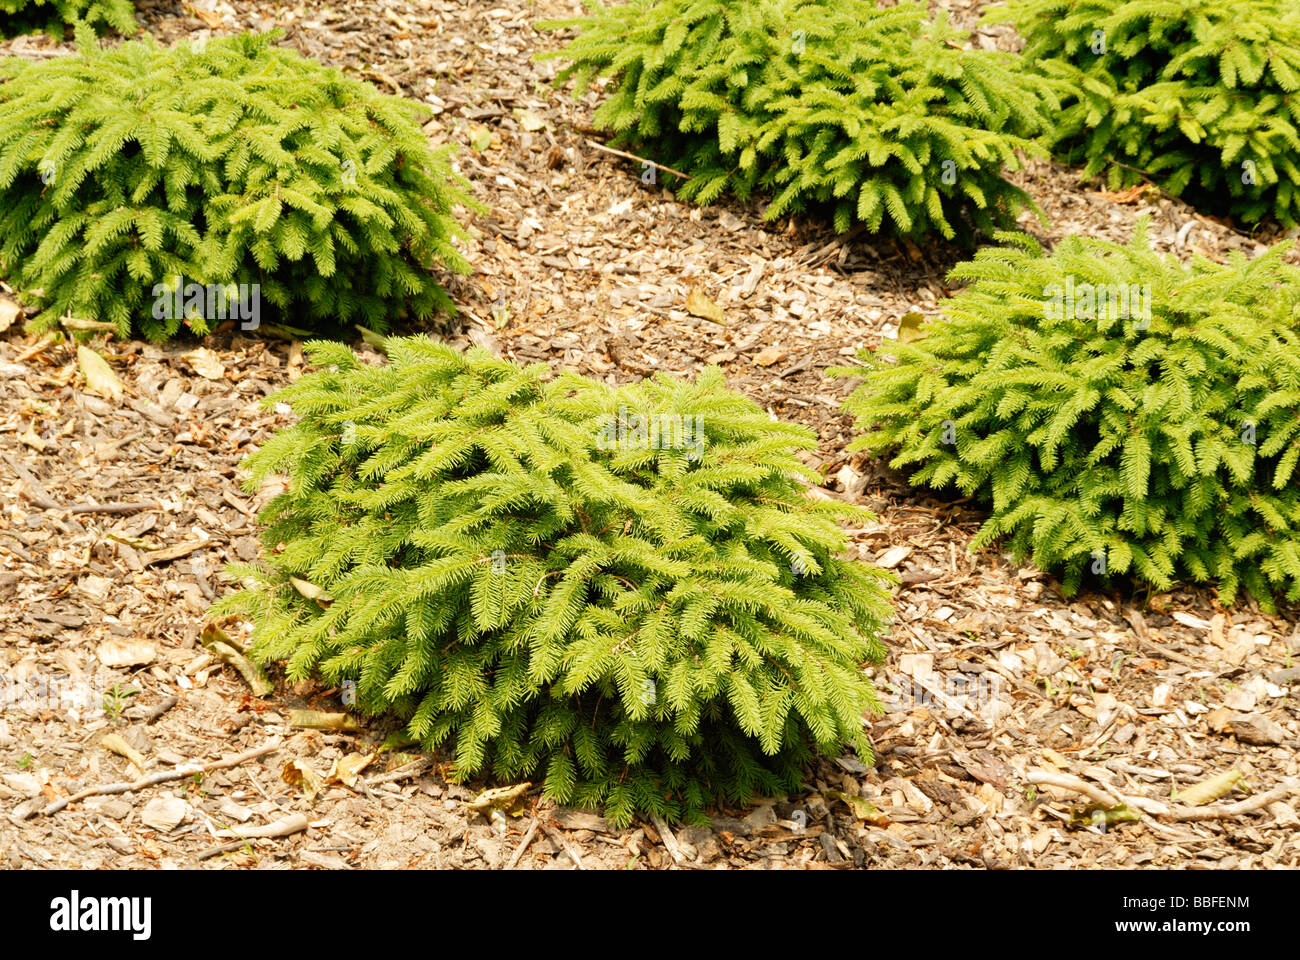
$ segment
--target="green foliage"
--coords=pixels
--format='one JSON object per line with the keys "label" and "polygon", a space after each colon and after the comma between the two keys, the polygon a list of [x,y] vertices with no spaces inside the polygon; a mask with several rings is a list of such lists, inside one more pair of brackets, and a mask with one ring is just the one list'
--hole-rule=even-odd
{"label": "green foliage", "polygon": [[1025,59],[1046,75],[1064,105],[1053,126],[1054,149],[1067,163],[1082,165],[1087,176],[1104,173],[1112,190],[1149,177],[1173,194],[1253,223],[1269,216],[1292,228],[1300,215],[1300,133],[1300,6],[1289,0],[1018,0],[986,17],[1013,22],[1026,39]]}
{"label": "green foliage", "polygon": [[811,500],[797,479],[816,477],[795,455],[814,438],[802,427],[773,421],[754,403],[725,388],[720,371],[711,367],[692,384],[665,377],[617,388],[535,364],[523,368],[476,348],[464,355],[426,338],[389,340],[387,365],[366,366],[343,345],[315,342],[310,356],[326,369],[305,376],[268,402],[290,402],[302,419],[271,438],[247,463],[250,490],[279,470],[289,485],[263,511],[266,567],[239,566],[228,574],[254,584],[221,600],[214,613],[251,616],[255,655],[286,660],[291,679],[318,672],[330,683],[355,680],[358,709],[409,717],[409,734],[431,749],[453,738],[458,777],[489,770],[500,778],[544,778],[546,794],[563,803],[601,807],[619,825],[639,811],[699,821],[709,803],[793,790],[813,752],[850,746],[869,757],[862,714],[880,709],[860,664],[881,659],[888,573],[839,558],[847,543],[836,516],[866,517],[859,507]]}
{"label": "green foliage", "polygon": [[42,30],[60,38],[65,34],[67,26],[81,20],[93,28],[108,27],[127,35],[135,33],[137,27],[132,0],[0,0],[0,36]]}
{"label": "green foliage", "polygon": [[974,550],[1005,536],[1012,553],[1050,571],[1061,571],[1066,592],[1076,591],[1086,573],[1127,574],[1164,591],[1179,579],[1215,583],[1225,604],[1244,586],[1267,609],[1275,592],[1300,599],[1300,488],[1295,471],[1300,448],[1300,271],[1282,262],[1280,246],[1249,262],[1237,255],[1226,267],[1201,259],[1189,267],[1151,251],[1142,224],[1129,246],[1071,237],[1047,257],[1031,238],[1003,234],[1007,246],[985,249],[953,271],[949,280],[972,282],[949,303],[945,318],[922,326],[920,340],[884,345],[878,357],[863,353],[864,367],[833,372],[864,378],[844,406],[867,431],[854,446],[892,455],[891,467],[912,471],[911,483],[975,495],[990,506],[990,515],[971,544]]}
{"label": "green foliage", "polygon": [[1046,101],[1008,55],[959,48],[964,36],[949,28],[944,18],[928,22],[923,4],[907,3],[881,10],[868,0],[638,0],[608,9],[598,0],[588,0],[589,18],[543,23],[544,28],[578,27],[583,32],[563,50],[550,54],[572,60],[557,80],[574,79],[580,93],[598,76],[610,77],[609,96],[593,116],[596,126],[616,133],[614,144],[626,144],[691,177],[677,188],[682,196],[707,205],[728,191],[743,200],[756,193],[772,196],[764,215],[769,220],[810,207],[830,213],[840,232],[861,221],[874,233],[883,229],[917,237],[937,232],[946,237],[1013,223],[1017,211],[1033,202],[1001,177],[1003,168],[1019,169],[1016,151],[1043,152],[1031,139],[1045,124]]}
{"label": "green foliage", "polygon": [[208,309],[158,310],[160,291],[179,277],[198,285],[260,284],[260,301],[300,317],[328,323],[357,319],[380,330],[399,309],[423,318],[452,304],[428,270],[439,262],[459,271],[469,269],[451,242],[461,231],[450,212],[456,202],[468,202],[444,152],[433,153],[415,119],[418,107],[272,44],[275,34],[214,39],[201,50],[185,45],[161,50],[149,40],[102,50],[80,26],[81,55],[38,62],[11,60],[0,63],[0,271],[44,312],[33,322],[37,330],[52,326],[62,314],[114,323],[125,338],[134,326],[154,341],[173,336],[183,322],[200,335],[222,320]]}

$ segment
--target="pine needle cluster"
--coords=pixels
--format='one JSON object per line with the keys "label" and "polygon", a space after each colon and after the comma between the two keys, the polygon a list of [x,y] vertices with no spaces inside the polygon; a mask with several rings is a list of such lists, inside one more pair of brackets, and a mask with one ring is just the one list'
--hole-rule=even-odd
{"label": "pine needle cluster", "polygon": [[862,664],[881,659],[889,573],[840,558],[847,541],[836,517],[868,515],[858,507],[807,498],[799,479],[815,477],[795,454],[814,441],[809,430],[773,420],[751,401],[725,387],[717,367],[686,383],[665,376],[616,388],[537,364],[521,367],[476,348],[464,354],[424,337],[388,340],[389,363],[369,366],[339,343],[314,342],[309,354],[323,369],[305,376],[267,402],[291,404],[301,420],[272,437],[247,463],[250,490],[280,471],[289,485],[264,508],[264,564],[230,569],[247,587],[222,599],[215,613],[247,615],[254,624],[252,649],[263,659],[286,660],[288,676],[354,684],[358,710],[398,712],[425,747],[454,746],[456,777],[490,772],[503,779],[543,778],[547,795],[562,803],[603,808],[615,824],[626,824],[637,812],[700,821],[711,804],[794,790],[814,753],[851,747],[869,757],[863,716],[880,708]]}
{"label": "pine needle cluster", "polygon": [[1063,106],[1051,133],[1057,155],[1092,176],[1104,174],[1113,191],[1148,177],[1175,195],[1185,195],[1189,202],[1254,223],[1268,216],[1291,228],[1300,220],[1300,7],[1290,0],[1019,0],[989,13],[985,19],[1012,22],[1027,40],[1023,56],[1054,86]]}
{"label": "pine needle cluster", "polygon": [[1281,262],[1281,245],[1249,262],[1237,254],[1227,266],[1200,259],[1187,266],[1151,251],[1143,223],[1128,246],[1070,237],[1048,257],[1031,237],[1006,234],[1004,246],[984,249],[952,272],[949,281],[971,284],[951,300],[943,318],[921,326],[919,340],[885,343],[877,355],[862,353],[863,366],[833,372],[863,379],[844,406],[866,432],[853,446],[891,455],[893,468],[911,471],[911,483],[977,496],[991,511],[971,545],[974,550],[1003,538],[1018,560],[1029,556],[1039,568],[1060,573],[1068,595],[1089,575],[1101,581],[1123,574],[1163,591],[1182,581],[1214,583],[1224,604],[1244,588],[1269,610],[1277,593],[1300,599],[1300,488],[1295,471],[1300,452],[1300,270]]}
{"label": "pine needle cluster", "polygon": [[210,309],[160,310],[160,285],[259,288],[262,306],[325,324],[361,319],[382,330],[398,310],[423,318],[452,305],[430,271],[435,264],[461,271],[469,269],[452,242],[462,231],[450,212],[457,202],[469,202],[445,152],[433,152],[415,119],[420,108],[273,44],[276,34],[244,35],[167,49],[145,40],[101,49],[83,25],[78,27],[80,55],[36,62],[9,60],[0,63],[0,270],[41,313],[33,322],[37,330],[54,325],[63,314],[115,324],[123,338],[134,328],[153,341],[173,337],[183,322],[198,335],[218,325]]}
{"label": "pine needle cluster", "polygon": [[906,2],[882,10],[869,0],[636,0],[614,7],[587,0],[588,17],[540,24],[544,29],[579,28],[581,34],[555,55],[570,60],[557,81],[574,80],[579,94],[597,77],[609,77],[608,96],[594,114],[595,126],[615,133],[614,140],[690,177],[675,187],[682,197],[707,205],[728,192],[743,200],[756,193],[771,198],[763,215],[769,220],[807,209],[829,214],[841,233],[862,222],[870,230],[919,237],[937,232],[947,238],[1011,224],[1019,210],[1034,204],[1003,178],[1003,170],[1021,166],[1017,151],[1043,153],[1033,138],[1044,129],[1049,102],[1038,82],[1024,76],[1015,58],[995,52],[962,49],[965,36],[947,26],[945,14],[931,23],[922,4]]}
{"label": "pine needle cluster", "polygon": [[61,39],[69,26],[81,21],[95,29],[111,28],[125,35],[136,33],[137,25],[132,0],[0,0],[0,35],[11,35],[42,30]]}

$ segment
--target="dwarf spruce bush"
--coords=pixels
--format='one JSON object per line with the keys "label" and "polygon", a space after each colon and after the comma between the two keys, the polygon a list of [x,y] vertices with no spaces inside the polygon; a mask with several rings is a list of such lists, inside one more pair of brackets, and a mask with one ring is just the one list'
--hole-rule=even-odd
{"label": "dwarf spruce bush", "polygon": [[1129,575],[1162,591],[1179,580],[1214,583],[1226,604],[1244,587],[1267,609],[1276,593],[1300,599],[1300,363],[1300,272],[1280,260],[1281,246],[1249,262],[1237,256],[1225,267],[1202,259],[1187,267],[1151,251],[1142,224],[1129,246],[1069,237],[1048,257],[1031,238],[1004,235],[1007,246],[985,249],[950,273],[950,281],[971,283],[950,302],[944,318],[922,326],[920,340],[885,343],[877,355],[862,354],[864,366],[835,372],[863,378],[845,405],[866,432],[854,446],[889,455],[891,466],[911,472],[911,483],[976,495],[991,512],[971,545],[975,549],[1005,537],[1011,552],[1061,576],[1069,594],[1088,576]]}
{"label": "dwarf spruce bush", "polygon": [[546,794],[563,803],[601,807],[620,825],[639,812],[699,820],[708,804],[794,789],[812,753],[850,746],[868,756],[862,716],[879,708],[863,664],[880,658],[888,573],[839,558],[847,543],[835,516],[865,516],[857,507],[808,499],[797,478],[814,476],[794,455],[814,439],[801,427],[773,421],[754,403],[726,389],[716,367],[690,383],[664,377],[615,388],[538,364],[522,367],[475,348],[464,354],[424,338],[389,340],[387,365],[368,366],[341,344],[313,343],[309,355],[323,367],[276,394],[301,417],[248,459],[249,489],[282,471],[289,487],[264,508],[264,566],[235,566],[229,575],[253,585],[224,599],[215,612],[252,618],[254,652],[264,659],[285,659],[292,679],[318,672],[331,685],[353,680],[359,710],[399,712],[425,747],[454,744],[456,774],[544,779]]}
{"label": "dwarf spruce bush", "polygon": [[1112,190],[1149,177],[1173,194],[1253,223],[1269,216],[1290,228],[1300,222],[1300,132],[1300,7],[1290,0],[1161,0],[1017,0],[1005,8],[995,8],[987,19],[1011,21],[1026,39],[1024,58],[1050,79],[1063,105],[1050,134],[1059,155],[1091,176],[1104,173]]}
{"label": "dwarf spruce bush", "polygon": [[95,29],[112,28],[123,34],[133,34],[137,27],[133,3],[129,0],[0,0],[0,36],[42,30],[61,38],[69,26],[80,20]]}
{"label": "dwarf spruce bush", "polygon": [[1002,178],[1003,168],[1019,169],[1017,151],[1042,152],[1031,140],[1043,128],[1046,105],[1037,82],[1024,76],[1014,57],[959,47],[964,38],[941,19],[930,23],[923,5],[908,3],[880,10],[869,0],[638,0],[612,7],[588,0],[589,17],[543,24],[547,28],[578,27],[582,33],[563,50],[548,55],[570,59],[557,80],[574,79],[580,93],[597,77],[609,77],[608,97],[594,114],[595,126],[615,133],[614,141],[691,177],[675,188],[684,197],[707,205],[724,194],[769,196],[765,219],[816,207],[831,214],[839,232],[860,221],[871,230],[918,236],[936,232],[950,238],[962,231],[1010,224],[1029,198]]}
{"label": "dwarf spruce bush", "polygon": [[[414,119],[418,107],[272,44],[274,34],[214,39],[203,47],[159,48],[150,41],[101,50],[80,27],[81,55],[34,62],[11,60],[0,63],[0,271],[42,311],[34,327],[51,327],[64,314],[116,324],[122,337],[135,328],[154,341],[173,336],[183,323],[201,335],[232,315],[232,299],[280,308],[294,324],[359,320],[379,330],[402,309],[420,318],[452,306],[429,268],[468,269],[451,241],[460,231],[450,209],[467,200],[444,152],[434,153]],[[257,324],[246,308],[238,317],[247,329]]]}

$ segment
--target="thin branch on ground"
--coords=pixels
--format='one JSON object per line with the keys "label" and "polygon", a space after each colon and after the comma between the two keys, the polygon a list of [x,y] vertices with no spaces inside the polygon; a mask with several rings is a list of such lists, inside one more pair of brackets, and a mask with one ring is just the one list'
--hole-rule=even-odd
{"label": "thin branch on ground", "polygon": [[47,816],[58,812],[73,803],[79,802],[90,797],[134,792],[156,784],[182,779],[202,773],[233,767],[275,751],[282,746],[278,739],[266,745],[232,757],[206,763],[183,764],[168,771],[162,771],[134,781],[114,783],[87,789],[53,802],[42,808],[29,812],[24,819],[37,815]]}

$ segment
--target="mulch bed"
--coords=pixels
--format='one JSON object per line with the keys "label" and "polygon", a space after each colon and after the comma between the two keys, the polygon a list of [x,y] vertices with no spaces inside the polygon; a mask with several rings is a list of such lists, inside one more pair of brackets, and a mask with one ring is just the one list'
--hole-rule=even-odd
{"label": "mulch bed", "polygon": [[[1297,808],[1284,792],[1258,809],[1216,820],[1156,819],[1073,829],[1068,820],[1089,798],[1036,780],[1074,776],[1110,794],[1167,803],[1190,785],[1236,768],[1255,797],[1296,783],[1295,610],[1267,616],[1249,602],[1224,611],[1204,589],[1137,597],[1089,593],[1067,602],[1051,577],[991,552],[967,554],[980,514],[911,489],[882,465],[846,453],[851,423],[837,411],[850,385],[823,372],[893,333],[906,312],[938,313],[946,274],[963,250],[837,235],[815,222],[764,223],[758,206],[689,207],[642,181],[640,165],[608,154],[587,126],[596,94],[579,101],[549,85],[558,65],[532,57],[560,40],[532,28],[536,20],[578,12],[577,0],[429,0],[329,7],[201,1],[145,4],[146,27],[163,40],[280,26],[284,44],[430,106],[430,140],[461,144],[457,162],[492,214],[467,219],[474,276],[446,280],[463,312],[432,330],[457,345],[479,344],[518,360],[541,360],[615,382],[721,364],[730,383],[776,414],[816,429],[824,495],[868,504],[879,520],[851,531],[858,554],[900,573],[889,662],[876,673],[891,709],[874,724],[875,766],[847,755],[818,765],[800,794],[718,813],[709,829],[643,823],[619,832],[591,812],[555,809],[531,786],[512,816],[494,818],[476,799],[493,783],[448,784],[444,758],[380,751],[358,777],[329,778],[337,761],[376,751],[392,729],[379,722],[352,733],[291,727],[291,709],[340,710],[339,691],[280,682],[273,696],[253,698],[240,675],[211,656],[198,640],[226,563],[257,558],[255,512],[274,491],[244,491],[238,463],[289,418],[286,407],[263,409],[261,399],[304,371],[301,344],[220,332],[202,342],[97,344],[127,388],[120,403],[87,393],[69,345],[35,341],[14,325],[0,339],[0,809],[0,859],[8,867],[433,867],[532,868],[1170,867],[1267,868],[1300,863]],[[1144,214],[1159,245],[1182,256],[1252,252],[1276,237],[1252,237],[1154,192],[1111,195],[1048,163],[1034,163],[1018,178],[1051,220],[1023,224],[1049,244],[1069,232],[1125,240]],[[46,816],[44,806],[89,787],[159,775],[269,745],[275,750],[235,766],[87,799]],[[232,848],[222,829],[306,822],[306,829]],[[68,51],[43,36],[0,43],[7,53],[38,58]],[[695,289],[722,307],[723,323],[692,316],[684,304]],[[1010,48],[1016,39],[1002,27],[974,35],[978,46]],[[971,28],[981,3],[949,2],[955,21]],[[139,754],[140,767],[102,744],[113,733]],[[295,761],[322,780],[319,795],[306,797]]]}

